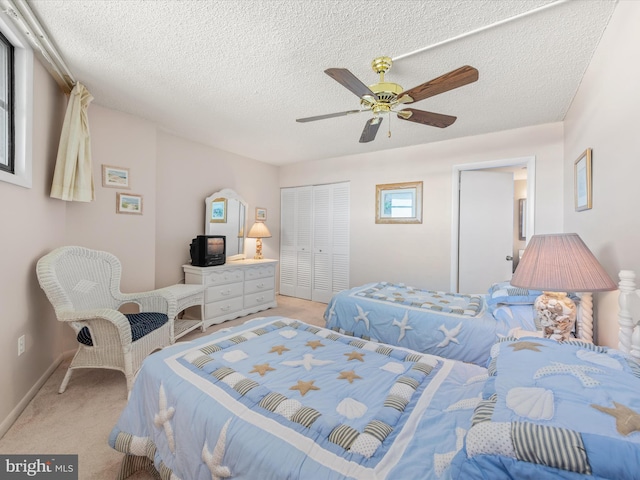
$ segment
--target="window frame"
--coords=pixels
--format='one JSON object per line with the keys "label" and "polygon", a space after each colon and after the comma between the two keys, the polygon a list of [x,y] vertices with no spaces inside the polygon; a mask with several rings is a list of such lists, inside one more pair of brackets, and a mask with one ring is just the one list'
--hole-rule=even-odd
{"label": "window frame", "polygon": [[33,50],[23,35],[6,13],[0,11],[0,31],[13,47],[14,54],[13,71],[13,173],[0,168],[0,181],[6,182],[27,188],[32,188],[32,146],[33,124],[33,80],[34,63]]}
{"label": "window frame", "polygon": [[15,155],[14,142],[14,113],[13,109],[14,99],[14,52],[15,48],[0,30],[0,42],[6,50],[7,54],[7,77],[6,82],[7,94],[6,105],[1,107],[7,112],[6,135],[8,146],[6,150],[7,156],[7,163],[0,163],[0,171],[4,171],[13,174],[14,172]]}

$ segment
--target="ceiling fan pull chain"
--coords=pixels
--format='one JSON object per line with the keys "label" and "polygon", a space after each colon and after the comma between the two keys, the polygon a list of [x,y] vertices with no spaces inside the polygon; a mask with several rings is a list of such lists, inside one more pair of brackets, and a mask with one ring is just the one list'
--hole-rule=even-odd
{"label": "ceiling fan pull chain", "polygon": [[391,115],[389,112],[388,117],[388,138],[391,138]]}

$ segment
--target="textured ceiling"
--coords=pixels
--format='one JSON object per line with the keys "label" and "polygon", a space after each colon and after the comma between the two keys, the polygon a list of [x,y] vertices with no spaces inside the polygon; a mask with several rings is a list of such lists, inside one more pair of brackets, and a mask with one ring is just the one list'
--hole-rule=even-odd
{"label": "textured ceiling", "polygon": [[[168,131],[208,145],[276,165],[395,148],[563,120],[591,58],[617,2],[613,0],[574,0],[560,3],[547,0],[446,0],[396,1],[364,0],[235,0],[231,1],[159,0],[29,0],[29,4],[77,80],[85,84],[95,99],[93,103],[148,119]],[[357,142],[370,112],[299,124],[294,119],[360,108],[357,97],[323,72],[330,67],[347,68],[368,86],[379,81],[370,64],[375,57],[384,55],[396,58],[433,45],[437,46],[396,60],[385,78],[408,89],[462,66],[471,65],[479,70],[479,81],[416,103],[412,107],[459,117],[451,127],[440,129],[391,118],[391,138],[387,138],[388,120],[383,123],[374,142],[363,144]],[[553,6],[468,36],[463,35],[549,4]]]}

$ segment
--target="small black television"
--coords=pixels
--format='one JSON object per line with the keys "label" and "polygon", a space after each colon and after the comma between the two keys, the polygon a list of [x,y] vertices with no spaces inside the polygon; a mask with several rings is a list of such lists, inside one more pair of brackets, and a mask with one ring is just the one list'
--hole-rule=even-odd
{"label": "small black television", "polygon": [[225,264],[226,258],[226,236],[220,235],[199,235],[192,240],[190,248],[191,264],[195,266],[207,267]]}

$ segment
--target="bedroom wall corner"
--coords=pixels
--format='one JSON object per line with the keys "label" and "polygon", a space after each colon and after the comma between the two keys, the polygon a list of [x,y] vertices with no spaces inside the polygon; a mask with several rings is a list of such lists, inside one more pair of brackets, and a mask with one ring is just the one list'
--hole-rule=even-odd
{"label": "bedroom wall corner", "polygon": [[[265,258],[279,259],[280,195],[278,185],[278,167],[234,154],[159,130],[157,141],[157,199],[157,220],[155,228],[156,248],[156,269],[155,284],[157,288],[183,282],[184,276],[182,265],[190,262],[189,251],[190,242],[196,235],[204,233],[205,211],[205,198],[222,188],[232,188],[249,204],[246,214],[246,233],[255,220],[255,207],[267,208],[267,225],[273,237],[263,239],[263,254]],[[251,259],[255,253],[255,239],[245,239],[245,254]],[[276,286],[280,281],[276,277]]]}
{"label": "bedroom wall corner", "polygon": [[[637,27],[640,22],[640,1],[620,0],[587,70],[565,119],[564,170],[564,231],[578,233],[617,283],[620,269],[640,270],[640,252],[638,245],[640,226],[636,209],[640,204],[638,200],[638,179],[640,175],[640,136],[638,132],[638,113],[640,109],[637,80],[640,75],[640,33]],[[617,311],[617,292],[595,294],[596,339],[598,343],[614,347],[618,344]],[[592,148],[593,208],[576,213],[574,203],[574,162],[586,148]]]}
{"label": "bedroom wall corner", "polygon": [[[91,104],[88,110],[92,147],[92,155],[95,190],[95,201],[89,203],[71,202],[67,208],[66,243],[109,252],[119,258],[123,269],[121,286],[122,292],[139,292],[153,289],[155,276],[155,256],[156,240],[154,235],[156,218],[156,125],[145,120],[97,105]],[[129,169],[129,189],[102,187],[102,168],[104,164]],[[116,213],[116,200],[118,192],[143,195],[142,215]]]}

